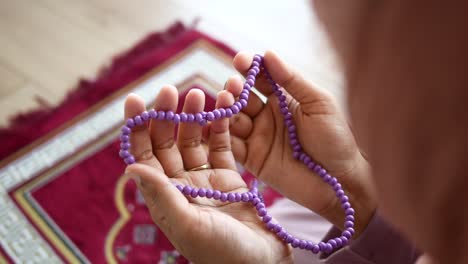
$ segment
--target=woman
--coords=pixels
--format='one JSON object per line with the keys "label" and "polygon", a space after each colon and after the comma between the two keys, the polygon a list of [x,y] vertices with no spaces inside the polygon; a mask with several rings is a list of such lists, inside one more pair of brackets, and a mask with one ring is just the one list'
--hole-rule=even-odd
{"label": "woman", "polygon": [[[304,150],[326,167],[342,183],[356,211],[356,234],[350,245],[327,256],[311,256],[311,263],[413,263],[419,258],[419,263],[468,263],[468,254],[464,254],[468,235],[468,211],[465,204],[467,198],[463,191],[467,183],[464,170],[468,161],[467,149],[468,122],[465,111],[468,57],[468,38],[462,26],[468,23],[463,3],[441,7],[430,1],[361,1],[340,1],[339,6],[331,1],[316,1],[316,7],[342,62],[347,79],[348,103],[355,135],[351,131],[332,97],[313,86],[290,68],[273,52],[266,52],[264,61],[274,80],[280,84],[288,94],[288,100]],[[254,209],[243,203],[224,204],[202,199],[188,200],[173,186],[172,182],[227,191],[246,191],[247,187],[236,171],[235,160],[241,163],[258,178],[274,187],[287,197],[323,216],[336,226],[330,235],[343,225],[343,213],[332,190],[301,163],[293,159],[275,97],[271,95],[264,79],[260,79],[255,86],[270,99],[265,105],[251,93],[247,108],[230,125],[227,119],[213,121],[205,131],[197,124],[180,124],[176,143],[173,136],[174,125],[166,121],[152,122],[149,128],[139,128],[133,132],[132,150],[138,162],[128,167],[126,171],[134,177],[144,196],[154,221],[182,254],[195,263],[270,263],[293,262],[290,248],[264,228]],[[217,98],[217,107],[229,106],[240,93],[242,83],[239,77],[232,77]],[[155,109],[175,110],[178,96],[175,87],[165,85],[156,99]],[[184,112],[200,112],[204,107],[204,94],[198,90],[193,90],[187,95]],[[126,118],[145,111],[143,101],[135,95],[129,95],[125,107]],[[239,72],[245,73],[252,60],[252,55],[241,53],[235,57],[233,64]],[[200,144],[203,134],[209,146],[208,156]],[[200,170],[206,164],[212,168]]]}

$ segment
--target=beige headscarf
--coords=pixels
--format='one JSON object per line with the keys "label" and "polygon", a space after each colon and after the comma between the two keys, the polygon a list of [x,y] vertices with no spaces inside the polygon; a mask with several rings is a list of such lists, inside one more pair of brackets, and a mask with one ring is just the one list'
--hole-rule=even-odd
{"label": "beige headscarf", "polygon": [[314,0],[315,7],[343,61],[348,83],[348,101],[354,128],[361,145],[369,156],[378,193],[380,208],[387,219],[397,227],[425,252],[442,263],[468,263],[468,14],[468,1],[441,1],[372,0],[344,1]]}

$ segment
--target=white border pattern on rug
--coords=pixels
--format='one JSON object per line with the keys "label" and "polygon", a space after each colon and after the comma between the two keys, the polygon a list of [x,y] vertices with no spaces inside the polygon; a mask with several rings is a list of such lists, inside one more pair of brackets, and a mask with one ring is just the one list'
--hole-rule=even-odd
{"label": "white border pattern on rug", "polygon": [[[16,263],[61,263],[61,259],[56,254],[49,245],[23,215],[8,195],[8,191],[37,175],[41,171],[45,170],[64,158],[72,154],[81,147],[91,142],[122,122],[123,106],[126,95],[123,95],[103,107],[98,111],[61,132],[49,140],[39,145],[30,152],[8,164],[0,170],[0,241],[1,245],[11,259]],[[145,98],[147,104],[152,100],[162,85],[169,83],[180,83],[188,76],[200,73],[217,83],[223,84],[228,77],[235,73],[234,69],[223,63],[214,55],[210,53],[202,47],[198,47],[179,60],[137,86],[131,91]]]}

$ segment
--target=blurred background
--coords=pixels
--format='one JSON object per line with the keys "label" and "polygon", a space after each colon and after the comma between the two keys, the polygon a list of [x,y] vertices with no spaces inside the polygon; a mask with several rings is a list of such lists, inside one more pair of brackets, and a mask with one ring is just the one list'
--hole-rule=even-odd
{"label": "blurred background", "polygon": [[235,49],[260,53],[267,49],[274,49],[302,73],[321,87],[328,89],[341,99],[341,78],[332,53],[316,18],[309,1],[299,0],[285,1],[275,0],[250,1],[246,0],[230,1],[203,0],[199,1],[179,0],[162,1],[156,0],[127,1],[89,0],[65,1],[49,0],[0,0],[0,127],[8,125],[8,118],[19,112],[26,112],[41,105],[54,106],[61,102],[66,94],[77,82],[80,78],[92,78],[102,66],[109,62],[113,56],[124,51],[151,32],[163,30],[176,21],[181,21],[188,25],[196,25],[197,29],[225,43]]}

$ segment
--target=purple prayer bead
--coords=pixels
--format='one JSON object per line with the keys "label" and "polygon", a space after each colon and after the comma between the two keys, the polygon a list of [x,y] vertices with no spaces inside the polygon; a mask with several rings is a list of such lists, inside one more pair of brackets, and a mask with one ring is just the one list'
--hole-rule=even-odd
{"label": "purple prayer bead", "polygon": [[325,249],[324,252],[329,253],[331,253],[333,251],[333,247],[330,243],[326,243],[325,245]]}
{"label": "purple prayer bead", "polygon": [[355,219],[353,215],[347,215],[345,218],[346,221],[353,221],[354,223]]}
{"label": "purple prayer bead", "polygon": [[326,247],[326,244],[323,242],[319,242],[319,244],[318,245],[321,251],[324,251]]}
{"label": "purple prayer bead", "polygon": [[284,240],[286,238],[287,234],[283,229],[277,233],[277,235],[279,238]]}
{"label": "purple prayer bead", "polygon": [[345,210],[348,210],[346,209],[351,208],[351,204],[349,202],[345,202],[342,204],[342,208]]}
{"label": "purple prayer bead", "polygon": [[261,202],[256,205],[256,209],[258,210],[262,208],[265,208],[265,204],[262,202]]}
{"label": "purple prayer bead", "polygon": [[130,138],[129,135],[121,135],[120,138],[121,142],[125,142],[124,143],[129,141]]}
{"label": "purple prayer bead", "polygon": [[272,217],[269,215],[265,215],[264,217],[263,215],[262,221],[265,223],[267,223],[271,221]]}
{"label": "purple prayer bead", "polygon": [[350,221],[345,221],[344,226],[345,228],[354,227],[354,222]]}
{"label": "purple prayer bead", "polygon": [[140,115],[138,115],[134,117],[134,121],[137,126],[138,124],[138,126],[143,124],[143,121]]}
{"label": "purple prayer bead", "polygon": [[188,195],[190,195],[192,190],[193,189],[189,186],[184,186],[183,190],[183,194]]}
{"label": "purple prayer bead", "polygon": [[338,184],[335,184],[333,188],[335,191],[342,190],[342,185],[340,183],[336,183]]}
{"label": "purple prayer bead", "polygon": [[215,200],[219,200],[221,196],[221,192],[219,190],[215,190],[213,193],[213,197]]}
{"label": "purple prayer bead", "polygon": [[220,201],[225,202],[227,201],[228,197],[229,196],[225,193],[221,193]]}
{"label": "purple prayer bead", "polygon": [[239,113],[240,110],[239,109],[237,106],[238,105],[232,105],[230,109],[231,109],[232,113],[235,114]]}
{"label": "purple prayer bead", "polygon": [[330,239],[327,243],[331,244],[332,246],[332,248],[338,248],[337,242],[333,239]]}
{"label": "purple prayer bead", "polygon": [[248,95],[246,93],[242,92],[239,97],[241,99],[248,100]]}
{"label": "purple prayer bead", "polygon": [[221,114],[218,109],[214,109],[216,110],[213,110],[214,119],[219,119],[221,116]]}
{"label": "purple prayer bead", "polygon": [[129,151],[125,150],[120,150],[119,152],[119,156],[122,158],[126,158],[130,156],[131,154],[130,155]]}
{"label": "purple prayer bead", "polygon": [[342,236],[346,237],[347,239],[351,238],[351,234],[348,230],[344,230],[346,231],[343,231]]}
{"label": "purple prayer bead", "polygon": [[124,161],[125,163],[129,165],[135,163],[135,160],[133,156],[130,156],[124,159]]}
{"label": "purple prayer bead", "polygon": [[180,122],[187,122],[187,114],[185,113],[181,113],[179,114],[180,116]]}
{"label": "purple prayer bead", "polygon": [[286,238],[286,242],[289,243],[291,243],[293,240],[294,239],[292,235],[288,234],[287,234]]}
{"label": "purple prayer bead", "polygon": [[340,236],[342,237],[339,237],[342,242],[342,246],[343,246],[347,245],[349,240],[344,236]]}
{"label": "purple prayer bead", "polygon": [[349,201],[349,199],[347,195],[343,195],[340,199],[341,203],[344,203]]}
{"label": "purple prayer bead", "polygon": [[227,116],[228,118],[232,116],[233,114],[232,110],[230,108],[226,108],[225,110],[226,114],[226,118]]}
{"label": "purple prayer bead", "polygon": [[355,212],[353,208],[349,208],[345,210],[345,215],[354,215]]}
{"label": "purple prayer bead", "polygon": [[182,192],[184,187],[181,185],[176,185],[176,188],[181,192]]}
{"label": "purple prayer bead", "polygon": [[254,54],[253,61],[260,63],[261,63],[263,59],[261,55],[256,54],[255,56]]}
{"label": "purple prayer bead", "polygon": [[301,151],[302,149],[300,145],[298,144],[294,146],[293,145],[293,150],[297,152]]}
{"label": "purple prayer bead", "polygon": [[240,202],[242,197],[243,196],[239,193],[235,193],[235,200],[236,202]]}
{"label": "purple prayer bead", "polygon": [[213,121],[215,117],[213,112],[208,112],[206,116],[207,120],[209,121]]}
{"label": "purple prayer bead", "polygon": [[127,135],[131,133],[131,129],[127,126],[124,126],[121,128],[121,132],[123,135]]}
{"label": "purple prayer bead", "polygon": [[267,213],[266,209],[265,208],[262,208],[258,209],[258,210],[257,214],[261,217],[265,216]]}
{"label": "purple prayer bead", "polygon": [[259,203],[261,202],[259,198],[255,198],[252,200],[252,204],[255,206]]}
{"label": "purple prayer bead", "polygon": [[157,117],[157,111],[153,109],[152,108],[149,112],[148,110],[149,116],[151,119],[156,119]]}
{"label": "purple prayer bead", "polygon": [[136,125],[133,118],[128,118],[130,119],[127,119],[126,125],[130,128],[136,127],[134,126]]}
{"label": "purple prayer bead", "polygon": [[194,122],[195,118],[194,114],[187,114],[187,122]]}
{"label": "purple prayer bead", "polygon": [[242,108],[246,107],[248,103],[246,99],[240,99],[239,102],[241,104]]}
{"label": "purple prayer bead", "polygon": [[314,246],[313,244],[311,251],[315,254],[319,253],[320,252],[320,248],[316,243]]}
{"label": "purple prayer bead", "polygon": [[132,145],[128,142],[123,142],[120,144],[120,148],[123,150],[128,150],[131,146]]}
{"label": "purple prayer bead", "polygon": [[278,224],[277,223],[273,229],[273,232],[278,233],[282,231],[284,229]]}
{"label": "purple prayer bead", "polygon": [[208,198],[212,198],[213,196],[213,190],[209,189],[207,189],[206,192],[206,197]]}
{"label": "purple prayer bead", "polygon": [[235,194],[233,193],[228,193],[228,201],[231,202],[235,202]]}
{"label": "purple prayer bead", "polygon": [[169,121],[173,120],[174,116],[174,112],[172,111],[167,111],[165,114],[165,119]]}
{"label": "purple prayer bead", "polygon": [[150,117],[148,112],[146,111],[145,111],[140,114],[140,115],[143,121],[145,121],[149,120]]}
{"label": "purple prayer bead", "polygon": [[206,195],[206,190],[204,188],[200,188],[198,191],[198,196],[203,197],[207,196]]}
{"label": "purple prayer bead", "polygon": [[340,198],[344,195],[344,191],[342,189],[338,189],[340,190],[336,191],[336,196]]}
{"label": "purple prayer bead", "polygon": [[224,118],[226,115],[226,110],[223,108],[219,108],[218,111],[220,112],[221,118]]}
{"label": "purple prayer bead", "polygon": [[158,115],[157,119],[160,120],[164,120],[165,118],[166,113],[163,111],[158,111]]}
{"label": "purple prayer bead", "polygon": [[266,226],[267,229],[269,230],[273,230],[276,225],[272,222],[268,222]]}
{"label": "purple prayer bead", "polygon": [[305,249],[308,250],[312,250],[312,249],[314,245],[311,241],[306,241],[307,244]]}
{"label": "purple prayer bead", "polygon": [[299,248],[301,249],[305,249],[307,245],[307,242],[304,240],[300,240],[299,243]]}
{"label": "purple prayer bead", "polygon": [[318,173],[320,175],[318,176],[324,177],[326,175],[327,171],[325,169],[321,168]]}
{"label": "purple prayer bead", "polygon": [[242,193],[241,195],[241,199],[244,203],[245,202],[249,201],[249,195],[246,193]]}
{"label": "purple prayer bead", "polygon": [[195,116],[195,121],[199,122],[203,120],[203,115],[200,113],[196,113]]}
{"label": "purple prayer bead", "polygon": [[295,237],[291,243],[291,245],[293,248],[297,248],[298,247],[300,243],[299,239],[296,238]]}
{"label": "purple prayer bead", "polygon": [[337,247],[335,248],[338,248],[342,246],[343,242],[342,242],[341,238],[337,237],[338,238],[333,239],[336,243]]}
{"label": "purple prayer bead", "polygon": [[180,122],[180,115],[178,114],[174,114],[173,121],[174,124],[179,124]]}
{"label": "purple prayer bead", "polygon": [[191,196],[192,198],[196,198],[198,195],[198,189],[197,188],[193,188],[191,192]]}

